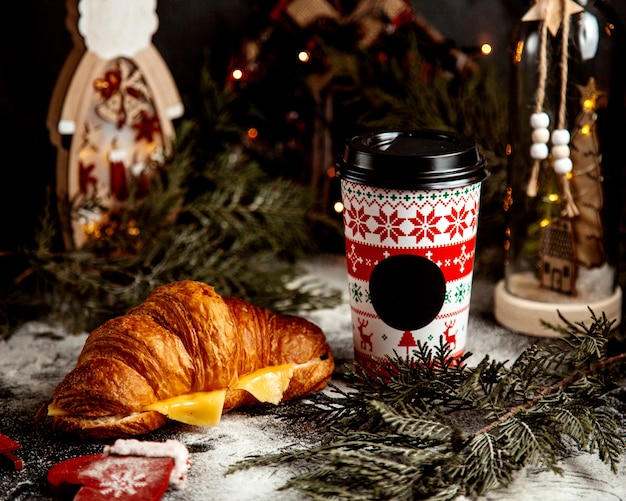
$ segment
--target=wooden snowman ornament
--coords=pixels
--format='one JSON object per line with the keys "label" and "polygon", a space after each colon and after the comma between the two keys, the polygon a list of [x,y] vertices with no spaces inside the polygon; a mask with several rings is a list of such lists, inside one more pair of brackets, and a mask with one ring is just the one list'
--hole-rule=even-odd
{"label": "wooden snowman ornament", "polygon": [[159,165],[175,134],[172,121],[182,115],[184,110],[177,88],[168,68],[152,42],[152,36],[157,30],[156,0],[79,0],[77,5],[69,0],[67,26],[72,33],[75,45],[60,76],[51,102],[48,121],[53,143],[57,146],[57,193],[61,202],[67,201],[70,217],[64,229],[64,240],[68,248],[80,247],[90,238],[99,237],[102,225],[131,198],[138,199],[146,192],[151,172]]}

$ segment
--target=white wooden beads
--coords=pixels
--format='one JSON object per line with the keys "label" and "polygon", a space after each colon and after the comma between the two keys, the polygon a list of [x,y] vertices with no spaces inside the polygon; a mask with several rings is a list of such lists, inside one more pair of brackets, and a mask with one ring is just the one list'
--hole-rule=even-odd
{"label": "white wooden beads", "polygon": [[570,132],[566,129],[555,129],[551,135],[548,128],[550,123],[550,119],[548,114],[544,112],[530,114],[530,123],[532,130],[531,137],[532,143],[530,149],[530,156],[535,160],[543,160],[548,158],[550,152],[548,146],[551,137],[552,147],[551,151],[554,161],[554,169],[557,174],[566,174],[572,171],[573,165],[570,156],[570,150],[569,146],[570,138]]}
{"label": "white wooden beads", "polygon": [[548,144],[550,136],[550,132],[548,128],[550,121],[548,114],[544,112],[539,113],[533,113],[530,117],[530,124],[533,130],[531,134],[532,144],[530,148],[530,157],[536,160],[542,160],[547,158],[549,153]]}
{"label": "white wooden beads", "polygon": [[570,134],[567,129],[558,129],[553,131],[552,136],[552,153],[554,160],[554,169],[557,174],[566,174],[572,171],[573,165],[572,161],[570,158],[570,147],[569,149]]}
{"label": "white wooden beads", "polygon": [[530,152],[531,158],[538,160],[542,160],[548,157],[549,152],[547,144],[543,143],[534,143],[531,145]]}
{"label": "white wooden beads", "polygon": [[542,128],[548,128],[550,121],[549,115],[545,112],[540,112],[538,113],[533,113],[530,118],[530,124],[533,129]]}

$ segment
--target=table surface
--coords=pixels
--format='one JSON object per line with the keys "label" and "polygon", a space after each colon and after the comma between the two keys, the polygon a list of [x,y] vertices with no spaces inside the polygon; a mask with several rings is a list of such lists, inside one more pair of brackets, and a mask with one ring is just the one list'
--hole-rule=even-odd
{"label": "table surface", "polygon": [[[54,388],[73,366],[87,334],[69,335],[58,325],[34,320],[22,326],[6,341],[0,342],[0,432],[21,443],[21,449],[14,453],[24,460],[24,470],[12,471],[0,466],[0,500],[52,499],[46,487],[46,474],[49,468],[65,459],[91,453],[102,452],[103,444],[62,439],[34,426],[34,415],[42,403],[49,399]],[[227,467],[249,455],[269,453],[309,444],[315,437],[272,416],[234,412],[224,416],[218,427],[202,429],[171,423],[143,439],[159,441],[174,438],[184,443],[191,453],[192,464],[184,490],[169,489],[163,499],[167,501],[224,500],[242,501],[271,499],[286,500],[309,499],[294,491],[275,491],[297,472],[289,466],[261,467],[226,475]],[[612,474],[610,468],[593,455],[573,452],[562,464],[564,471],[562,477],[535,468],[522,470],[508,488],[488,493],[483,500],[626,500],[626,456],[618,466],[618,475]],[[492,312],[494,284],[488,280],[474,279],[467,348],[473,354],[468,361],[470,365],[478,363],[486,353],[496,360],[511,360],[536,339],[507,331],[494,321]],[[346,293],[337,307],[302,314],[323,328],[339,365],[352,358],[352,330],[347,295],[345,262],[340,256],[324,256],[306,263],[310,275]]]}

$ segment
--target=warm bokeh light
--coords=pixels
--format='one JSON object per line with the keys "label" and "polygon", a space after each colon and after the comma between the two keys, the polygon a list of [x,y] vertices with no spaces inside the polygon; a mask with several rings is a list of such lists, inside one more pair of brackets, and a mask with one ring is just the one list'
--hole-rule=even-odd
{"label": "warm bokeh light", "polygon": [[524,48],[524,42],[522,41],[518,41],[515,48],[513,59],[515,63],[520,63],[521,61]]}
{"label": "warm bokeh light", "polygon": [[557,202],[559,199],[559,195],[557,194],[550,194],[548,197],[549,201],[552,202]]}
{"label": "warm bokeh light", "polygon": [[590,134],[591,130],[591,127],[588,125],[583,125],[581,128],[581,134],[586,135]]}
{"label": "warm bokeh light", "polygon": [[241,80],[243,77],[243,71],[240,69],[234,69],[231,74],[232,74],[233,79],[237,80]]}
{"label": "warm bokeh light", "polygon": [[258,131],[256,128],[252,127],[253,128],[248,129],[247,134],[250,139],[254,139],[258,137]]}
{"label": "warm bokeh light", "polygon": [[302,62],[308,62],[310,58],[310,53],[307,51],[300,51],[298,55],[298,59]]}
{"label": "warm bokeh light", "polygon": [[335,166],[331,166],[327,169],[326,173],[327,177],[332,179],[333,178],[336,176],[336,171]]}
{"label": "warm bokeh light", "polygon": [[92,221],[90,222],[85,222],[82,224],[82,228],[85,235],[90,236],[97,238],[100,238],[100,227],[96,222]]}
{"label": "warm bokeh light", "polygon": [[541,219],[540,225],[542,228],[548,226],[550,222],[548,219],[543,219],[542,221]]}
{"label": "warm bokeh light", "polygon": [[488,43],[483,43],[481,46],[481,53],[486,56],[492,53],[492,46]]}
{"label": "warm bokeh light", "polygon": [[334,203],[333,208],[336,213],[342,213],[344,209],[344,206],[342,202],[340,201],[338,201]]}

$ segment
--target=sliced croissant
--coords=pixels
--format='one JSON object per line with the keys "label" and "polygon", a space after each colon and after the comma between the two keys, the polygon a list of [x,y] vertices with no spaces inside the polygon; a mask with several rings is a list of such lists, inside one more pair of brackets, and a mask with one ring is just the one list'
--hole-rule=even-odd
{"label": "sliced croissant", "polygon": [[107,321],[88,336],[75,367],[55,389],[49,413],[53,416],[52,425],[55,430],[100,439],[143,434],[163,426],[168,419],[163,412],[145,409],[171,397],[225,389],[223,412],[259,402],[248,390],[237,388],[240,379],[262,369],[287,365],[292,375],[280,401],[284,401],[321,390],[331,378],[334,366],[331,350],[322,331],[315,325],[302,318],[274,313],[233,297],[222,297],[210,286],[196,281],[180,281],[156,288],[144,302],[123,316]]}

